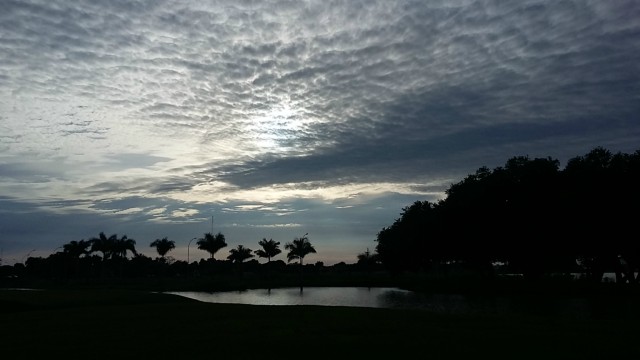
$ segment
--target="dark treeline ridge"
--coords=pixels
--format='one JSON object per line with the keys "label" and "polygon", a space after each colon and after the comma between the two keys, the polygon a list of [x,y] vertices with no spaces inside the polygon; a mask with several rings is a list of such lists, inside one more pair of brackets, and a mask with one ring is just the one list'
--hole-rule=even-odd
{"label": "dark treeline ridge", "polygon": [[[339,263],[328,267],[321,261],[310,264],[302,263],[305,256],[316,251],[306,234],[284,245],[288,262],[272,259],[282,252],[279,242],[266,238],[256,243],[261,249],[254,251],[242,244],[230,250],[227,259],[215,259],[216,253],[227,245],[224,233],[206,233],[196,241],[197,248],[209,253],[209,258],[191,262],[173,259],[168,253],[175,249],[175,242],[165,237],[151,242],[149,246],[156,249],[159,257],[153,258],[140,253],[136,249],[136,241],[124,235],[120,237],[116,234],[108,236],[102,231],[98,236],[87,240],[71,241],[62,245],[61,250],[46,257],[28,257],[25,263],[0,266],[0,287],[100,286],[107,285],[128,286],[161,290],[229,290],[253,287],[280,287],[310,285],[372,285],[370,275],[374,270],[385,271],[380,264],[375,263],[374,258],[368,251],[358,256],[358,262],[354,264]],[[379,280],[385,281],[385,276],[379,277],[375,285],[389,285]],[[265,258],[267,262],[261,263],[253,257]]]}
{"label": "dark treeline ridge", "polygon": [[[224,234],[207,233],[195,243],[199,249],[209,253],[211,258],[192,262],[172,259],[168,254],[175,248],[175,243],[166,237],[148,243],[159,255],[156,259],[137,252],[136,241],[126,236],[100,234],[89,240],[71,241],[61,246],[62,250],[45,257],[30,257],[23,263],[0,266],[0,287],[32,287],[65,284],[93,285],[130,283],[135,287],[190,290],[235,289],[254,287],[313,286],[399,286],[407,288],[432,288],[436,285],[445,290],[457,284],[474,285],[478,279],[498,280],[512,288],[518,279],[573,279],[573,274],[580,274],[581,284],[600,284],[605,272],[616,273],[616,282],[638,284],[640,280],[635,274],[640,268],[640,245],[635,221],[639,213],[640,195],[640,150],[632,154],[615,153],[599,146],[583,156],[572,157],[561,171],[559,161],[549,158],[512,157],[503,166],[492,169],[483,167],[447,189],[445,198],[437,202],[418,201],[406,207],[391,226],[382,228],[377,235],[375,252],[366,251],[353,257],[358,263],[326,266],[321,262],[302,265],[305,255],[316,252],[306,235],[284,245],[288,262],[272,259],[281,252],[280,243],[270,239],[257,242],[258,250],[254,251],[242,245],[230,250],[227,260],[215,259],[215,253],[227,246]],[[481,288],[487,288],[487,282],[477,282]],[[266,259],[267,263],[260,263],[255,257]]]}
{"label": "dark treeline ridge", "polygon": [[583,278],[595,282],[601,282],[605,272],[616,273],[616,282],[639,283],[635,272],[640,268],[640,241],[637,229],[640,199],[640,150],[632,154],[618,153],[614,154],[605,148],[597,147],[585,155],[571,158],[564,169],[560,171],[559,161],[549,157],[531,159],[527,155],[510,158],[504,166],[493,169],[483,167],[459,182],[451,185],[446,192],[446,198],[438,202],[418,201],[403,209],[401,216],[391,226],[383,228],[377,235],[377,255],[388,270],[397,273],[408,271],[430,271],[446,275],[452,269],[462,269],[490,278],[498,271],[505,273],[520,274],[529,279],[539,279],[550,274],[582,273]]}

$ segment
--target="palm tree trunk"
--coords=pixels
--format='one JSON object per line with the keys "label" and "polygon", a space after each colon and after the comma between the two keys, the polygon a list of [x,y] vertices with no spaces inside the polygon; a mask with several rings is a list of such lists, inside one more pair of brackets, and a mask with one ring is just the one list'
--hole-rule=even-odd
{"label": "palm tree trunk", "polygon": [[271,285],[271,270],[270,261],[270,257],[268,257],[268,261],[266,265],[267,268],[266,275],[268,287],[268,292],[270,295]]}
{"label": "palm tree trunk", "polygon": [[300,261],[300,291],[302,294],[303,290],[303,260],[301,256]]}

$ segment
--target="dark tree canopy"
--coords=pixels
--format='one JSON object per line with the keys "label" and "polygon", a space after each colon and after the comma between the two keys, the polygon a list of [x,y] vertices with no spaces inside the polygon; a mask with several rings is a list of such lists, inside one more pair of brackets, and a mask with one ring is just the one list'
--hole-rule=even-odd
{"label": "dark tree canopy", "polygon": [[127,237],[125,234],[121,238],[116,240],[113,246],[113,256],[120,258],[126,258],[127,251],[130,251],[134,255],[138,254],[135,248],[136,241]]}
{"label": "dark tree canopy", "polygon": [[221,233],[214,235],[210,233],[205,233],[203,238],[198,239],[196,243],[199,249],[209,252],[211,260],[213,259],[216,252],[223,248],[227,246],[227,244],[225,240],[225,236]]}
{"label": "dark tree canopy", "polygon": [[108,237],[102,231],[98,237],[90,239],[91,247],[91,252],[101,252],[103,260],[116,259],[122,259],[126,258],[127,251],[131,252],[134,255],[138,254],[135,248],[136,241],[124,235],[119,239],[116,233]]}
{"label": "dark tree canopy", "polygon": [[287,258],[290,263],[293,260],[298,259],[302,266],[304,257],[310,253],[316,253],[315,249],[309,241],[308,237],[306,235],[300,238],[296,238],[290,243],[285,244],[285,249],[290,251],[287,253]]}
{"label": "dark tree canopy", "polygon": [[436,264],[458,262],[485,273],[490,273],[494,262],[507,263],[512,271],[535,277],[551,272],[569,272],[576,269],[576,262],[586,266],[595,279],[600,278],[605,270],[618,272],[619,277],[634,282],[633,270],[640,266],[639,240],[627,234],[634,234],[634,218],[640,211],[640,151],[630,154],[611,154],[607,149],[597,148],[587,154],[570,159],[564,170],[560,170],[559,161],[549,158],[512,157],[504,166],[490,170],[484,166],[448,188],[445,198],[436,204],[418,201],[404,209],[400,217],[389,227],[383,228],[377,235],[377,251],[382,262],[392,271],[427,270]]}
{"label": "dark tree canopy", "polygon": [[150,246],[156,248],[156,250],[161,257],[164,258],[167,253],[175,248],[175,242],[170,240],[169,241],[167,237],[165,237],[161,239],[157,239],[150,243]]}
{"label": "dark tree canopy", "polygon": [[[437,202],[417,201],[402,209],[399,218],[378,232],[375,253],[365,252],[358,255],[358,263],[352,267],[369,273],[381,265],[395,273],[409,271],[432,272],[428,275],[473,274],[489,277],[497,270],[535,279],[551,274],[581,273],[594,282],[601,282],[604,272],[614,272],[618,282],[639,283],[635,274],[640,268],[640,240],[637,236],[637,216],[640,212],[640,150],[631,154],[613,153],[603,148],[596,148],[586,154],[570,159],[563,170],[556,159],[519,156],[508,159],[504,165],[491,169],[483,167],[448,187],[445,198]],[[161,276],[203,276],[241,272],[245,268],[254,273],[261,267],[267,270],[288,272],[288,266],[283,260],[269,261],[281,252],[278,242],[264,239],[257,243],[262,247],[254,253],[269,260],[261,265],[258,260],[244,261],[253,256],[251,250],[240,246],[231,250],[227,261],[203,261],[191,263],[183,261],[157,261],[136,252],[135,240],[101,232],[98,237],[63,244],[62,249],[45,259],[26,256],[27,261],[14,265],[10,279],[32,278],[36,276],[53,279],[74,278],[78,279],[101,278]],[[284,245],[289,263],[297,259],[303,265],[304,256],[316,252],[306,235]],[[208,252],[212,259],[216,252],[227,245],[223,234],[206,233],[197,243],[199,248]],[[151,243],[163,257],[176,245],[164,237]],[[306,267],[313,272],[324,267],[320,262]],[[299,270],[301,288],[305,266],[290,266]],[[347,264],[339,263],[331,267],[342,273]]]}
{"label": "dark tree canopy", "polygon": [[235,263],[241,263],[250,258],[254,257],[253,253],[252,255],[252,250],[248,248],[246,248],[242,245],[238,245],[237,248],[231,249],[227,258],[229,260],[230,260]]}
{"label": "dark tree canopy", "polygon": [[92,245],[90,241],[85,241],[84,239],[79,241],[71,241],[68,243],[63,245],[63,252],[68,255],[74,258],[78,258],[84,255],[89,255],[89,249]]}
{"label": "dark tree canopy", "polygon": [[264,238],[257,243],[262,247],[262,249],[256,250],[255,254],[263,258],[267,258],[268,262],[270,262],[272,258],[276,256],[281,253],[281,249],[279,248],[280,242],[277,242],[272,239],[267,240]]}

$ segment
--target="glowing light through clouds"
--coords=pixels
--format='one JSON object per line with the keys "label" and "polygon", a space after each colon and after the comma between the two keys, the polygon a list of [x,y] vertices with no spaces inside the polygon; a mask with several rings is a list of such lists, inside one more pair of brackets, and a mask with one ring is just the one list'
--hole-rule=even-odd
{"label": "glowing light through clouds", "polygon": [[640,4],[636,1],[529,0],[512,2],[470,0],[438,1],[81,1],[7,0],[0,2],[0,245],[5,263],[18,261],[33,248],[33,256],[45,256],[65,242],[95,236],[101,231],[126,235],[137,240],[139,250],[154,255],[147,243],[165,236],[176,241],[175,258],[186,258],[187,240],[210,230],[210,216],[215,215],[215,230],[224,232],[231,248],[240,243],[252,249],[263,236],[284,242],[308,232],[318,251],[309,261],[356,261],[356,254],[374,246],[375,234],[399,215],[401,208],[416,200],[439,200],[448,185],[481,166],[497,167],[513,155],[550,156],[564,161],[598,146],[632,153],[640,145]]}

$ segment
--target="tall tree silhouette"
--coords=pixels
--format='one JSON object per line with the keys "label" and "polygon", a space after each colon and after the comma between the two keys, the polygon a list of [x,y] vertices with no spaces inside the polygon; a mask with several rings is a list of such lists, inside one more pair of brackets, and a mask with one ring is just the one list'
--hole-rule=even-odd
{"label": "tall tree silhouette", "polygon": [[162,259],[164,259],[167,253],[175,248],[175,242],[170,240],[169,241],[167,237],[165,237],[161,239],[157,239],[150,243],[150,247],[155,247],[158,253]]}
{"label": "tall tree silhouette", "polygon": [[211,260],[213,259],[216,252],[223,248],[227,246],[227,244],[225,240],[225,236],[219,232],[218,234],[214,235],[210,233],[205,233],[203,238],[198,239],[196,243],[199,249],[209,252]]}
{"label": "tall tree silhouette", "polygon": [[365,252],[357,255],[357,259],[358,259],[357,263],[366,267],[368,267],[372,266],[376,263],[377,259],[377,254],[374,254],[369,251],[368,247]]}
{"label": "tall tree silhouette", "polygon": [[243,261],[253,257],[252,250],[248,248],[246,248],[242,245],[238,245],[237,248],[231,249],[227,258],[228,259],[235,263],[242,263]]}
{"label": "tall tree silhouette", "polygon": [[68,243],[63,245],[63,253],[73,259],[75,271],[76,276],[80,274],[80,266],[81,256],[85,256],[85,257],[89,254],[89,250],[91,246],[91,242],[83,239],[79,241],[71,241]]}
{"label": "tall tree silhouette", "polygon": [[379,255],[380,259],[391,272],[398,273],[404,270],[416,271],[421,269],[425,270],[430,267],[431,260],[442,256],[442,250],[436,234],[436,227],[440,224],[436,221],[434,205],[427,201],[416,201],[410,206],[404,208],[400,218],[395,221],[390,227],[385,227],[378,233],[376,251]]}
{"label": "tall tree silhouette", "polygon": [[117,239],[117,234],[114,234],[109,237],[106,236],[104,232],[100,232],[98,237],[92,238],[89,240],[91,244],[90,252],[98,252],[102,253],[102,260],[105,261],[109,259],[112,255],[114,251],[114,245]]}
{"label": "tall tree silhouette", "polygon": [[583,156],[578,156],[570,159],[564,172],[564,193],[567,212],[572,214],[577,226],[568,226],[566,235],[576,240],[574,245],[579,252],[578,256],[588,276],[592,281],[600,282],[605,272],[615,272],[617,281],[637,283],[635,272],[640,266],[640,243],[628,234],[635,232],[633,224],[637,222],[636,216],[639,210],[640,190],[637,184],[640,183],[640,150],[632,154],[613,153],[601,147],[597,147]]}
{"label": "tall tree silhouette", "polygon": [[483,167],[446,189],[446,198],[433,205],[426,202],[417,202],[403,210],[401,217],[378,233],[376,249],[384,266],[393,271],[428,269],[431,264],[464,264],[478,271],[491,274],[493,270],[492,263],[496,261],[506,263],[510,271],[524,274],[528,278],[536,278],[550,272],[574,272],[578,258],[595,282],[600,280],[605,271],[616,272],[618,281],[639,282],[634,272],[640,269],[640,242],[626,234],[635,233],[634,225],[640,206],[640,151],[630,154],[614,154],[603,148],[596,148],[585,155],[570,159],[565,169],[559,171],[559,161],[548,157],[531,159],[527,156],[517,156],[509,159],[504,166],[492,170]]}
{"label": "tall tree silhouette", "polygon": [[102,270],[103,276],[108,274],[113,269],[111,264],[107,263],[119,263],[119,274],[122,275],[126,260],[127,251],[130,251],[132,254],[137,255],[135,247],[136,241],[124,235],[119,239],[116,233],[108,237],[102,231],[97,238],[93,238],[90,240],[91,244],[91,252],[102,252]]}
{"label": "tall tree silhouette", "polygon": [[114,256],[120,259],[126,259],[127,251],[131,252],[133,255],[137,255],[137,252],[135,248],[136,241],[133,239],[127,237],[127,235],[123,235],[120,239],[116,239],[113,245],[113,256]]}
{"label": "tall tree silhouette", "polygon": [[255,254],[263,258],[267,258],[269,264],[272,257],[274,257],[281,253],[281,251],[279,248],[280,242],[277,242],[272,239],[267,240],[264,238],[257,243],[262,247],[262,249],[256,250]]}
{"label": "tall tree silhouette", "polygon": [[285,244],[285,249],[289,251],[287,255],[288,262],[291,262],[292,260],[299,259],[300,271],[300,291],[302,294],[303,288],[303,261],[304,257],[310,253],[316,253],[315,248],[311,244],[307,236],[309,234],[306,234],[300,238],[296,238],[290,243]]}
{"label": "tall tree silhouette", "polygon": [[368,247],[365,252],[357,255],[357,266],[367,272],[368,276],[370,277],[372,271],[375,267],[378,260],[378,255],[370,252]]}
{"label": "tall tree silhouette", "polygon": [[298,259],[301,266],[303,265],[303,261],[304,257],[310,253],[316,253],[316,251],[309,241],[306,233],[303,237],[296,238],[290,243],[285,244],[285,249],[289,251],[287,255],[287,258],[289,262],[293,260]]}
{"label": "tall tree silhouette", "polygon": [[87,255],[91,246],[91,241],[86,241],[83,239],[79,241],[71,241],[68,243],[63,245],[63,252],[73,258],[78,259],[83,255]]}

